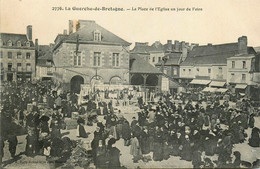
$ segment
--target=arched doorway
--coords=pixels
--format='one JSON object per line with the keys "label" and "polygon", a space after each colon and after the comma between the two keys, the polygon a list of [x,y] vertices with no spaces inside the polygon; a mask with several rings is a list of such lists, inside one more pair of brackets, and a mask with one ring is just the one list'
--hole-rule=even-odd
{"label": "arched doorway", "polygon": [[110,84],[113,85],[122,85],[123,83],[122,79],[120,77],[116,76],[112,77],[110,80]]}
{"label": "arched doorway", "polygon": [[81,84],[84,84],[84,78],[81,76],[77,75],[73,77],[70,82],[71,88],[71,92],[76,93],[78,93],[79,95],[81,88]]}
{"label": "arched doorway", "polygon": [[134,74],[131,79],[131,84],[134,85],[143,85],[144,81],[144,77],[143,79],[142,75],[138,74]]}
{"label": "arched doorway", "polygon": [[154,75],[148,75],[146,81],[146,85],[149,86],[157,86],[158,84],[158,76]]}

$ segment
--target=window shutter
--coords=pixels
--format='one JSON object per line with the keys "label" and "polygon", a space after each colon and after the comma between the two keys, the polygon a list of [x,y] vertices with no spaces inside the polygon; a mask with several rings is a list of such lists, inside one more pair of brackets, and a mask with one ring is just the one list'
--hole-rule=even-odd
{"label": "window shutter", "polygon": [[90,59],[89,57],[90,61],[89,59],[90,63],[89,63],[92,67],[94,64],[93,58],[94,52],[92,51],[90,51]]}
{"label": "window shutter", "polygon": [[105,64],[104,52],[101,52],[101,56],[100,63],[101,61],[100,65],[102,68]]}
{"label": "window shutter", "polygon": [[85,60],[86,56],[85,55],[85,51],[82,51],[81,54],[81,63],[82,61],[81,65],[85,65]]}
{"label": "window shutter", "polygon": [[74,51],[71,50],[70,53],[70,65],[74,65]]}

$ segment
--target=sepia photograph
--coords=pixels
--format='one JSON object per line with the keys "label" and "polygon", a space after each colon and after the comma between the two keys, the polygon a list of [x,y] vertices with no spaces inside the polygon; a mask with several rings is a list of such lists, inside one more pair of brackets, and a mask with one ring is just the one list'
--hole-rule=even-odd
{"label": "sepia photograph", "polygon": [[159,169],[192,168],[260,168],[260,0],[254,0],[193,0],[74,0],[0,0],[0,61],[1,65],[0,96],[0,169]]}

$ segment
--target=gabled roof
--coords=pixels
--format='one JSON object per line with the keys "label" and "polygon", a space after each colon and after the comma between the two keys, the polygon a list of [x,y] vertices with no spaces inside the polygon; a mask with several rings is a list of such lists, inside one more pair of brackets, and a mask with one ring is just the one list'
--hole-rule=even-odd
{"label": "gabled roof", "polygon": [[[79,35],[79,43],[82,42],[94,42],[100,44],[114,44],[126,46],[130,46],[128,45],[132,44],[126,41],[109,31],[97,24],[96,23],[95,21],[85,20],[79,20],[80,28],[75,32],[65,37],[63,36],[65,41],[68,42],[68,41],[72,41],[76,42],[77,40],[77,35]],[[94,41],[94,32],[97,31],[101,32],[101,41]]]}
{"label": "gabled roof", "polygon": [[130,54],[130,59],[132,63],[130,66],[130,73],[138,73],[155,74],[162,74],[159,70],[143,59],[137,54]]}
{"label": "gabled roof", "polygon": [[[165,66],[178,65],[180,64],[180,59],[182,54],[178,52],[174,53],[166,54],[164,57],[168,58],[164,64]],[[161,64],[165,61],[162,60],[158,63],[154,65],[158,66],[163,65]]]}
{"label": "gabled roof", "polygon": [[[227,44],[213,45],[201,46],[197,46],[193,48],[193,50],[188,53],[188,57],[185,60],[185,61],[181,63],[181,66],[185,66],[204,65],[209,65],[227,64],[227,58],[234,56],[238,54],[239,54],[238,45],[238,43],[231,43]],[[247,50],[248,50],[248,54],[255,54],[255,52],[253,48],[252,47],[248,47]]]}
{"label": "gabled roof", "polygon": [[26,46],[26,42],[28,42],[29,41],[30,43],[30,47],[34,47],[34,45],[33,41],[31,41],[30,42],[25,34],[20,34],[4,33],[0,33],[0,38],[3,42],[3,45],[7,45],[8,41],[11,40],[13,45],[13,46],[17,46],[17,42],[19,41],[21,42],[21,46]]}

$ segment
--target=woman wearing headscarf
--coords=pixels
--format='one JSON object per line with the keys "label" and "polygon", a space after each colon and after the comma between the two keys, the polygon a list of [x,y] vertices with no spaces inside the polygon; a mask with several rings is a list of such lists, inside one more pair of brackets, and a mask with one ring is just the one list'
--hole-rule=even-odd
{"label": "woman wearing headscarf", "polygon": [[121,153],[120,155],[120,151],[116,146],[115,148],[116,139],[112,138],[108,141],[108,159],[109,163],[108,165],[108,169],[117,169],[121,168],[120,157]]}
{"label": "woman wearing headscarf", "polygon": [[133,135],[133,136],[130,142],[130,153],[133,157],[133,162],[135,163],[139,162],[137,161],[140,160],[142,155],[141,148],[139,141],[136,136],[137,135]]}
{"label": "woman wearing headscarf", "polygon": [[259,147],[260,145],[259,131],[260,131],[258,128],[255,127],[252,129],[251,136],[249,139],[249,145],[252,147]]}

